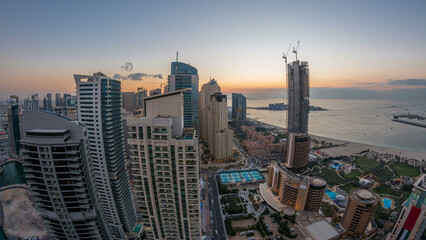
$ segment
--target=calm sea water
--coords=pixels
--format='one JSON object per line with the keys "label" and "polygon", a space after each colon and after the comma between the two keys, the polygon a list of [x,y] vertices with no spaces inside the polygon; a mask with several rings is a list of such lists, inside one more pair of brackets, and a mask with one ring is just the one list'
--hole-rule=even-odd
{"label": "calm sea water", "polygon": [[[325,111],[310,112],[309,119],[309,133],[326,137],[356,142],[394,148],[414,150],[426,152],[426,128],[413,126],[397,122],[391,121],[391,114],[401,114],[405,113],[416,114],[426,117],[426,102],[422,101],[369,100],[327,99],[311,99],[311,105],[329,109]],[[247,109],[248,117],[253,118],[277,126],[286,127],[287,123],[286,111],[277,111],[259,110]],[[247,106],[253,107],[266,106],[270,103],[282,102],[284,99],[265,99],[261,100],[247,100]],[[421,122],[426,123],[426,119]]]}
{"label": "calm sea water", "polygon": [[0,187],[1,187],[13,184],[21,184],[26,183],[25,175],[23,167],[21,163],[16,162],[12,162],[4,165],[3,166],[4,170],[0,175]]}

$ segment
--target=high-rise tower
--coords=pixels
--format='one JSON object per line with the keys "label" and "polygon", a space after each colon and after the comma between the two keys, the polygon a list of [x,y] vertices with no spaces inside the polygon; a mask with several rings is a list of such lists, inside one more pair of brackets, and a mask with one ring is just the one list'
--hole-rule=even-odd
{"label": "high-rise tower", "polygon": [[287,129],[289,133],[308,133],[308,125],[309,103],[310,92],[309,87],[309,68],[307,62],[294,61],[288,65],[288,107],[288,129]]}
{"label": "high-rise tower", "polygon": [[127,123],[129,136],[128,141],[130,151],[131,165],[134,183],[135,195],[138,202],[140,214],[148,239],[185,239],[196,240],[201,239],[201,214],[200,203],[198,133],[191,128],[184,128],[184,111],[184,92],[191,89],[185,89],[145,98],[145,117],[137,118],[128,118]]}
{"label": "high-rise tower", "polygon": [[8,132],[9,142],[11,150],[15,155],[19,155],[20,153],[20,146],[21,134],[20,130],[21,126],[20,126],[22,110],[19,106],[18,104],[13,101],[11,101],[8,106],[7,110],[8,116]]}
{"label": "high-rise tower", "polygon": [[246,102],[246,98],[244,95],[237,93],[232,93],[232,117],[234,125],[234,127],[238,129],[242,126],[242,122],[246,120],[246,113],[247,109]]}
{"label": "high-rise tower", "polygon": [[192,90],[188,92],[184,92],[184,127],[194,127],[198,129],[199,111],[198,109],[199,105],[199,81],[198,70],[194,67],[188,64],[176,61],[171,63],[171,73],[168,77],[168,87],[169,91],[174,91],[189,88]]}
{"label": "high-rise tower", "polygon": [[201,139],[208,140],[208,114],[210,107],[210,100],[211,100],[210,96],[217,92],[221,92],[221,89],[216,80],[212,79],[207,83],[203,85],[202,84],[201,90],[199,93],[199,107],[200,115],[199,113],[200,123],[200,129],[199,127],[200,135]]}
{"label": "high-rise tower", "polygon": [[23,118],[22,157],[25,174],[32,193],[35,206],[43,218],[43,223],[47,227],[50,237],[54,239],[111,239],[103,213],[97,202],[98,195],[91,157],[88,143],[87,130],[85,126],[67,118],[57,116],[52,113],[33,111],[24,111]]}
{"label": "high-rise tower", "polygon": [[233,152],[233,134],[232,130],[228,129],[228,117],[227,96],[219,92],[217,92],[210,96],[210,107],[208,113],[208,139],[209,145],[211,152],[215,158],[219,160],[230,157]]}
{"label": "high-rise tower", "polygon": [[220,93],[220,88],[216,81],[213,79],[203,85],[200,94],[200,126],[201,138],[207,140],[209,145],[210,151],[215,158],[219,160],[232,156],[233,138],[233,134],[232,130],[228,129],[228,113],[227,96]]}
{"label": "high-rise tower", "polygon": [[374,193],[368,190],[364,189],[355,189],[350,193],[347,204],[341,223],[347,234],[357,236],[364,234],[365,230],[367,229],[368,225],[373,217],[374,211],[379,201],[379,197]]}
{"label": "high-rise tower", "polygon": [[88,127],[88,131],[93,168],[100,193],[101,205],[105,213],[113,235],[117,238],[121,239],[126,238],[125,233],[130,232],[137,219],[135,208],[129,182],[129,176],[126,169],[124,137],[123,124],[121,118],[121,82],[110,78],[101,73],[96,73],[92,76],[88,75],[74,75],[77,89],[77,94],[78,116],[79,121]]}
{"label": "high-rise tower", "polygon": [[143,99],[148,96],[148,90],[141,86],[137,88],[136,97],[135,95],[136,99],[135,108],[138,109],[144,108],[143,107]]}

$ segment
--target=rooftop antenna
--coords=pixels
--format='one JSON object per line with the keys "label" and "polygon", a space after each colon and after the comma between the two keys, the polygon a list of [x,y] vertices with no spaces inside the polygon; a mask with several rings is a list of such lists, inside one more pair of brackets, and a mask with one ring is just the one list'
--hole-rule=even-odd
{"label": "rooftop antenna", "polygon": [[176,53],[176,62],[178,62],[178,50]]}
{"label": "rooftop antenna", "polygon": [[299,40],[296,48],[293,47],[293,53],[295,53],[296,57],[296,62],[298,60],[297,56],[297,52],[299,45],[300,41]]}

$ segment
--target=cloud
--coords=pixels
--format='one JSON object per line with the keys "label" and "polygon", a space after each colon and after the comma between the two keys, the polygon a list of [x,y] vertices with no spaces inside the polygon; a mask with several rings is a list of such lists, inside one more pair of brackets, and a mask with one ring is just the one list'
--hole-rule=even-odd
{"label": "cloud", "polygon": [[127,76],[125,76],[118,74],[116,74],[112,77],[115,79],[127,79]]}
{"label": "cloud", "polygon": [[163,79],[163,78],[162,74],[155,74],[137,73],[132,73],[128,75],[127,76],[119,74],[116,74],[112,77],[116,79],[126,80],[130,80],[139,81],[143,80],[143,78],[150,77],[154,78]]}
{"label": "cloud", "polygon": [[133,64],[131,62],[127,62],[122,66],[121,67],[121,68],[127,71],[132,71],[133,67]]}
{"label": "cloud", "polygon": [[155,78],[163,79],[163,78],[162,74],[152,74],[148,76]]}
{"label": "cloud", "polygon": [[389,80],[388,83],[390,85],[398,85],[415,86],[426,86],[426,79],[407,79],[403,80]]}

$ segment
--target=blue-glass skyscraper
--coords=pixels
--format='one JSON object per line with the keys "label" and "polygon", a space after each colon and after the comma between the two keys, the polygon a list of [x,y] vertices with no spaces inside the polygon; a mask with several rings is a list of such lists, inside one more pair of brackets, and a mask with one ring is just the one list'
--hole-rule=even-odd
{"label": "blue-glass skyscraper", "polygon": [[184,127],[193,127],[198,128],[199,112],[198,110],[199,106],[199,81],[198,70],[192,66],[188,64],[180,62],[171,62],[171,73],[168,78],[168,83],[169,91],[174,91],[189,88],[193,89],[189,92],[184,92]]}
{"label": "blue-glass skyscraper", "polygon": [[232,93],[232,117],[234,125],[234,127],[238,129],[241,127],[242,123],[242,122],[246,120],[246,108],[247,110],[246,102],[246,98],[244,95],[237,93]]}

